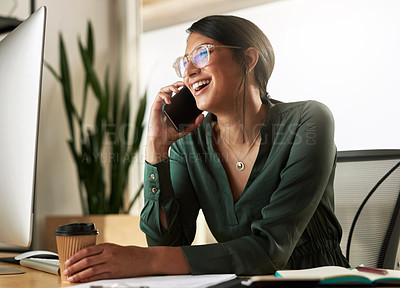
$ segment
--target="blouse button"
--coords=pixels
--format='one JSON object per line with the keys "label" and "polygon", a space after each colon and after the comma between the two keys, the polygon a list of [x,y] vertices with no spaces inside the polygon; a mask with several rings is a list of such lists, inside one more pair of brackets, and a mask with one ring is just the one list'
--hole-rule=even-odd
{"label": "blouse button", "polygon": [[152,174],[151,173],[150,178],[154,180],[156,178],[154,174]]}
{"label": "blouse button", "polygon": [[153,189],[152,187],[152,192],[155,193],[157,193],[158,189],[154,187]]}

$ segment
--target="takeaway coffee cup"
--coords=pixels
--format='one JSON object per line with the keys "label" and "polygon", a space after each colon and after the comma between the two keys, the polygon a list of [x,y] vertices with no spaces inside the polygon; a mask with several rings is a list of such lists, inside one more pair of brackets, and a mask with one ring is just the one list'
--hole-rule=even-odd
{"label": "takeaway coffee cup", "polygon": [[98,233],[94,223],[73,223],[71,224],[63,225],[59,225],[55,233],[56,237],[57,247],[59,258],[61,279],[63,282],[67,282],[67,276],[62,275],[65,268],[65,261],[78,251],[86,247],[91,246],[96,244],[96,240]]}

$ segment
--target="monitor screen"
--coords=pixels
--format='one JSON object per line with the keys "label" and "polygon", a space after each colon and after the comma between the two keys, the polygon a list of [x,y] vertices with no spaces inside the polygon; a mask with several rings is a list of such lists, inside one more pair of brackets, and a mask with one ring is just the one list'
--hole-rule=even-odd
{"label": "monitor screen", "polygon": [[1,133],[0,146],[0,248],[9,247],[29,247],[32,239],[33,213],[33,208],[38,135],[41,83],[43,62],[44,37],[46,13],[46,7],[41,7],[0,42],[0,129]]}

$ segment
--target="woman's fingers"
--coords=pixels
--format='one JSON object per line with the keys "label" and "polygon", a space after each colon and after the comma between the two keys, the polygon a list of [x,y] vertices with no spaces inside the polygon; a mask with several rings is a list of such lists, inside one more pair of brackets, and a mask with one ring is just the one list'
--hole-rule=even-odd
{"label": "woman's fingers", "polygon": [[99,249],[96,249],[97,252],[101,250],[101,253],[94,252],[94,249],[83,249],[86,251],[80,251],[72,257],[70,259],[70,266],[67,266],[65,273],[68,277],[68,281],[72,283],[77,282],[86,282],[103,279],[120,278],[132,277],[149,273],[144,259],[148,257],[148,250],[144,248],[132,246],[123,246],[107,243],[97,245]]}
{"label": "woman's fingers", "polygon": [[178,134],[178,138],[180,138],[185,136],[193,131],[199,127],[201,123],[205,116],[201,113],[195,120],[194,122],[189,125],[188,126],[184,131]]}
{"label": "woman's fingers", "polygon": [[[171,102],[171,94],[168,93],[161,89],[157,94],[157,97],[160,99],[156,99],[155,103],[161,102],[163,104],[165,103],[170,104]],[[161,99],[162,101],[158,100]]]}
{"label": "woman's fingers", "polygon": [[160,89],[159,93],[157,94],[159,98],[161,98],[165,103],[170,104],[171,102],[171,98],[173,93],[178,93],[179,91],[179,87],[183,86],[184,85],[182,81],[178,81],[171,85],[166,86]]}
{"label": "woman's fingers", "polygon": [[95,246],[90,246],[80,250],[69,258],[65,263],[67,266],[72,265],[77,262],[84,258],[102,253],[103,250],[102,245],[93,245]]}
{"label": "woman's fingers", "polygon": [[85,266],[85,268],[76,273],[72,274],[68,277],[68,281],[71,283],[78,282],[88,282],[101,279],[112,278],[110,275],[110,269],[106,266],[104,261],[103,261],[96,265]]}
{"label": "woman's fingers", "polygon": [[81,250],[76,253],[65,262],[67,268],[61,272],[65,275],[73,275],[78,272],[85,269],[87,267],[92,267],[104,263],[104,259],[96,256],[100,255],[103,251],[103,247],[100,245],[92,246],[85,248]]}
{"label": "woman's fingers", "polygon": [[199,114],[195,120],[194,124],[198,126],[200,125],[202,121],[205,117],[206,116],[202,113],[200,114]]}
{"label": "woman's fingers", "polygon": [[173,93],[178,93],[179,91],[179,87],[183,86],[184,85],[182,81],[177,81],[179,82],[176,82],[171,85],[166,86],[160,89],[156,96],[151,109],[151,115],[157,116],[161,114],[162,108],[165,103],[170,105],[171,101],[171,98]]}
{"label": "woman's fingers", "polygon": [[76,282],[80,282],[84,283],[86,282],[90,282],[107,279],[112,279],[112,275],[108,272],[104,272],[106,273],[102,273],[96,274],[92,276],[85,277],[85,275],[80,275],[83,277],[79,280],[77,281],[70,281],[71,283]]}
{"label": "woman's fingers", "polygon": [[67,267],[63,272],[64,275],[69,276],[67,281],[71,282],[92,281],[90,279],[103,279],[111,276],[109,274],[112,270],[113,262],[110,263],[110,254],[109,250],[113,251],[119,249],[118,245],[100,244],[99,245],[87,247],[79,251],[70,258],[65,263]]}

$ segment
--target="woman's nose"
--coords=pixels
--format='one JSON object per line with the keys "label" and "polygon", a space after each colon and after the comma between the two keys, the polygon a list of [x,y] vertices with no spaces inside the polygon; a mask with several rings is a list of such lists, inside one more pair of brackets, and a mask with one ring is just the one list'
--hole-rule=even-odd
{"label": "woman's nose", "polygon": [[196,74],[200,72],[200,68],[196,67],[192,62],[193,61],[188,61],[188,63],[185,70],[184,74],[184,78],[186,76],[191,76]]}

